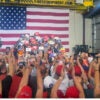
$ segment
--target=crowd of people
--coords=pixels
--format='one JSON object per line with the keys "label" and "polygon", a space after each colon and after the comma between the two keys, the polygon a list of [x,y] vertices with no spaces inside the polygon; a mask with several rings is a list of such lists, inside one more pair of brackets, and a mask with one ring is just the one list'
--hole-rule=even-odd
{"label": "crowd of people", "polygon": [[11,48],[5,52],[1,52],[0,55],[0,97],[3,98],[99,98],[100,96],[100,54],[98,53],[97,55],[93,56],[85,52],[80,52],[82,53],[76,54],[68,55],[68,53],[61,43],[61,39],[57,37],[53,36],[48,37],[48,36],[41,37],[38,32],[33,35],[29,35],[29,34],[22,35],[13,48]]}

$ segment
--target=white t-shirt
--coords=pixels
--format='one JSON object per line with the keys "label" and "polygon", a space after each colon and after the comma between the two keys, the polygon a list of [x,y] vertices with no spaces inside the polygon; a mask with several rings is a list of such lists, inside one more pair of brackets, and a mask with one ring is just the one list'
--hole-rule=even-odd
{"label": "white t-shirt", "polygon": [[66,71],[65,73],[65,77],[59,87],[59,91],[60,89],[65,95],[66,90],[69,86],[69,79]]}
{"label": "white t-shirt", "polygon": [[52,64],[50,71],[51,76],[54,78],[55,73],[54,70],[54,66]]}

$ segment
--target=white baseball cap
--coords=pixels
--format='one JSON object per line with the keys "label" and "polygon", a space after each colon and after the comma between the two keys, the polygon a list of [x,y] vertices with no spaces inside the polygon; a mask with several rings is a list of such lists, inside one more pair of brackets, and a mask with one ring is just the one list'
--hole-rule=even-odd
{"label": "white baseball cap", "polygon": [[45,88],[49,88],[53,87],[54,83],[55,85],[56,80],[50,76],[46,76],[44,79],[44,86]]}

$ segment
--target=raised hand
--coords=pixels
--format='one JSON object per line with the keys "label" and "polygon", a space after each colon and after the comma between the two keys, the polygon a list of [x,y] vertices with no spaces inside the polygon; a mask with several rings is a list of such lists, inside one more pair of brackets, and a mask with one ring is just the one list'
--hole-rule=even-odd
{"label": "raised hand", "polygon": [[9,74],[11,76],[15,75],[14,74],[16,64],[15,59],[13,52],[13,50],[11,49],[7,57],[8,59],[9,67],[8,65],[9,71],[8,75]]}
{"label": "raised hand", "polygon": [[87,82],[88,80],[88,78],[85,72],[82,72],[81,78],[82,77],[84,82]]}
{"label": "raised hand", "polygon": [[100,66],[100,64],[95,61],[92,62],[92,63],[94,70],[99,70]]}
{"label": "raised hand", "polygon": [[64,66],[61,70],[61,76],[64,80],[65,75]]}

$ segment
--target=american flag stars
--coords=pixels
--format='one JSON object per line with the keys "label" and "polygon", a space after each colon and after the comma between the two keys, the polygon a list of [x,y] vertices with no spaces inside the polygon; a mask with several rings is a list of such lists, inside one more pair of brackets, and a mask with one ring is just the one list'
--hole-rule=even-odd
{"label": "american flag stars", "polygon": [[26,28],[26,8],[24,7],[20,7],[6,6],[2,6],[4,7],[0,6],[0,29],[3,30],[21,30]]}

